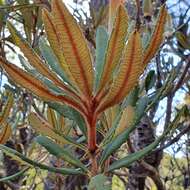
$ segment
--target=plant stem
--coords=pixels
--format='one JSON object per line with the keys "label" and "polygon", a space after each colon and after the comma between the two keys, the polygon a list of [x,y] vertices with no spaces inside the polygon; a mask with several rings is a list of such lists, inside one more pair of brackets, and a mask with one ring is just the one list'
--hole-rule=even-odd
{"label": "plant stem", "polygon": [[90,120],[87,121],[88,137],[88,148],[89,152],[93,153],[95,152],[97,147],[96,142],[96,119],[97,121],[96,117],[94,117],[92,116]]}

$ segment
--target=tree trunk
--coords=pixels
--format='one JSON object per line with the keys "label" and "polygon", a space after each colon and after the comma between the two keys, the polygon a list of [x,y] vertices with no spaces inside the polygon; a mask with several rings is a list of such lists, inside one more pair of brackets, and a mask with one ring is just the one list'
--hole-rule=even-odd
{"label": "tree trunk", "polygon": [[[152,143],[155,139],[155,132],[152,124],[148,117],[144,117],[139,124],[136,129],[133,133],[130,140],[131,140],[132,150],[133,151],[135,152],[140,150]],[[139,162],[134,162],[136,163],[132,164],[129,170],[128,185],[126,188],[128,190],[144,190],[146,177],[150,175],[150,171],[146,168]],[[161,152],[159,153],[153,153],[146,156],[143,160],[146,163],[150,165],[157,170],[157,168],[159,165],[162,157],[162,153]]]}

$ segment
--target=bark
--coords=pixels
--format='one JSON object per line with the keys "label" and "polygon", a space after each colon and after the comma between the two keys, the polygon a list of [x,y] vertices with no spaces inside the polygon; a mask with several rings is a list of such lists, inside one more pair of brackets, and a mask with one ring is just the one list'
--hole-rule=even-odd
{"label": "bark", "polygon": [[[129,171],[128,184],[126,188],[128,190],[144,190],[146,177],[149,176],[151,177],[152,171],[151,172],[149,168],[144,165],[147,164],[154,168],[156,172],[159,165],[162,157],[162,152],[158,152],[147,155],[143,160],[144,164],[140,162],[136,162],[130,166]],[[155,132],[152,124],[148,117],[144,117],[133,133],[131,137],[132,151],[136,152],[137,151],[142,149],[153,142],[154,142],[155,138]]]}

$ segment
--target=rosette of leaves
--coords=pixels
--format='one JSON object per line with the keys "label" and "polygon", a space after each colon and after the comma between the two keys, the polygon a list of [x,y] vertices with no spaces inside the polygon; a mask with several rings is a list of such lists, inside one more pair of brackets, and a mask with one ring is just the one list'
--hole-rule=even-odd
{"label": "rosette of leaves", "polygon": [[[126,96],[130,93],[138,82],[139,78],[146,66],[154,56],[163,40],[164,25],[166,21],[167,13],[165,6],[161,7],[157,22],[154,31],[148,44],[144,49],[142,46],[142,36],[141,32],[138,28],[134,27],[132,32],[128,34],[128,25],[129,19],[125,8],[122,4],[118,6],[116,13],[114,17],[114,22],[112,31],[109,36],[104,26],[97,29],[95,62],[93,61],[90,49],[81,29],[77,22],[61,0],[53,0],[51,13],[44,9],[42,15],[48,42],[46,45],[52,55],[46,54],[52,61],[44,62],[37,52],[23,39],[19,33],[11,23],[7,22],[8,28],[14,40],[25,56],[33,69],[29,72],[22,69],[0,57],[0,64],[4,69],[9,77],[18,84],[43,100],[47,102],[55,102],[62,106],[66,105],[74,109],[81,115],[85,122],[87,130],[87,149],[92,161],[93,169],[96,168],[97,161],[94,161],[100,149],[96,142],[97,130],[97,125],[100,118],[107,109],[122,102]],[[102,164],[111,153],[104,153],[101,162]],[[40,123],[40,117],[33,114],[34,119]],[[124,131],[122,126],[122,132]],[[51,143],[46,139],[48,143]],[[118,143],[116,147],[119,147]]]}

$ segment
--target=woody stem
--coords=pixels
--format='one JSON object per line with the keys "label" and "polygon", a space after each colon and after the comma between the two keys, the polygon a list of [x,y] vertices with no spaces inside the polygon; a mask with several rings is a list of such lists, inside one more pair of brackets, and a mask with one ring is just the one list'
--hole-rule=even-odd
{"label": "woody stem", "polygon": [[87,123],[88,137],[88,148],[89,152],[93,153],[95,152],[97,147],[96,144],[96,118],[94,117],[90,117],[92,118],[88,119]]}

